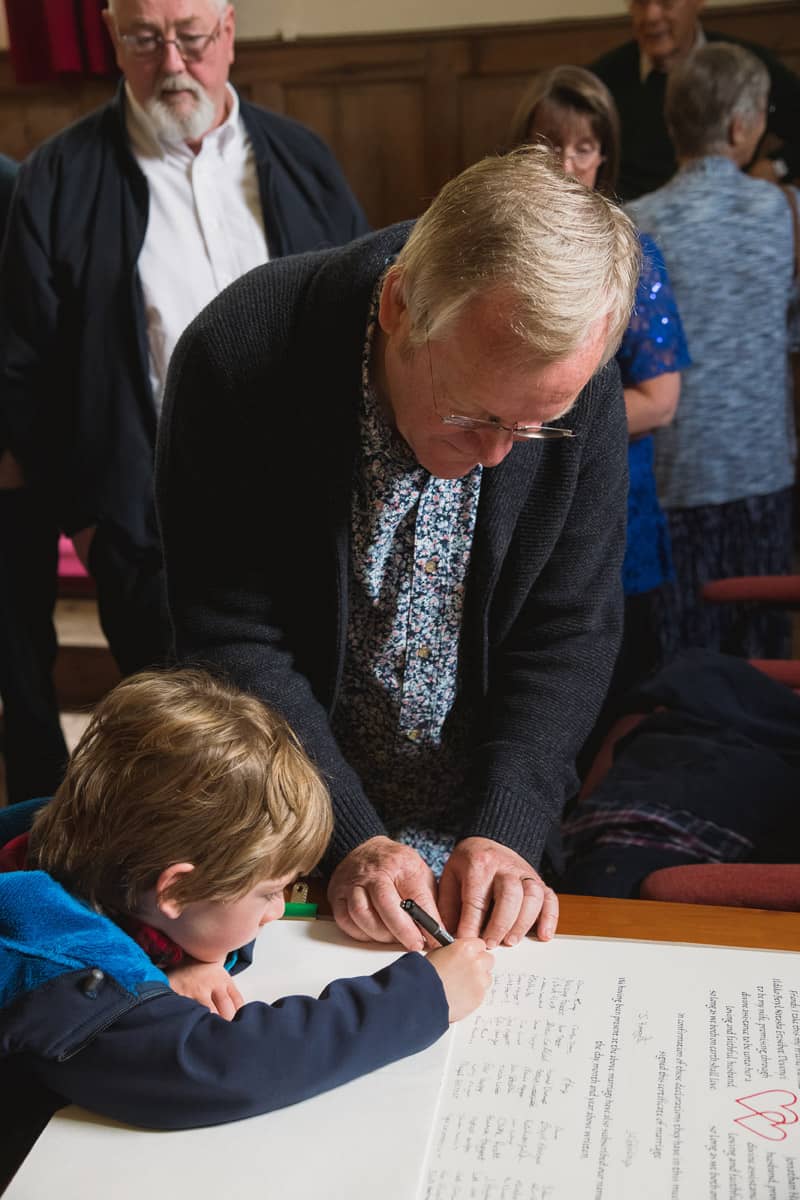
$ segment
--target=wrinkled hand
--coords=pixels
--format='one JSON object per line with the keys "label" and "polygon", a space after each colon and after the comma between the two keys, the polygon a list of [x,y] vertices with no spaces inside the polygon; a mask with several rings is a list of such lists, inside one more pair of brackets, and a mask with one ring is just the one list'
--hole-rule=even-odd
{"label": "wrinkled hand", "polygon": [[400,942],[407,950],[423,950],[426,944],[420,930],[400,907],[401,900],[409,898],[414,900],[433,917],[438,919],[433,874],[419,854],[410,847],[380,836],[370,839],[353,850],[336,868],[329,883],[328,896],[335,919],[344,932],[354,939],[384,942]]}
{"label": "wrinkled hand", "polygon": [[232,978],[221,963],[204,963],[193,960],[171,969],[167,973],[172,990],[205,1006],[213,1013],[230,1021],[245,1002]]}
{"label": "wrinkled hand", "polygon": [[479,1006],[490,984],[494,962],[493,956],[487,952],[484,941],[478,938],[457,940],[452,945],[432,951],[428,956],[430,962],[440,976],[449,1008],[449,1023],[462,1019]]}
{"label": "wrinkled hand", "polygon": [[538,939],[549,940],[555,932],[559,909],[557,897],[525,859],[506,846],[485,838],[469,837],[456,845],[444,869],[439,886],[439,905],[446,927],[459,938],[482,936],[489,950],[500,944],[515,945],[536,923]]}

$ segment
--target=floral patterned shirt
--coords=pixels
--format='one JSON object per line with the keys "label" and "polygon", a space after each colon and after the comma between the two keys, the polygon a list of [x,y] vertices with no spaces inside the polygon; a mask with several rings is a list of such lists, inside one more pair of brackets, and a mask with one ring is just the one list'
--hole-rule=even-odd
{"label": "floral patterned shirt", "polygon": [[361,431],[352,496],[348,631],[342,688],[332,724],[345,757],[358,773],[391,838],[411,844],[439,875],[462,823],[466,799],[466,764],[473,703],[460,687],[459,655],[464,594],[483,471],[479,466],[459,480],[436,479],[418,463],[407,445],[392,429],[371,386],[369,369],[381,282],[372,299],[362,364]]}

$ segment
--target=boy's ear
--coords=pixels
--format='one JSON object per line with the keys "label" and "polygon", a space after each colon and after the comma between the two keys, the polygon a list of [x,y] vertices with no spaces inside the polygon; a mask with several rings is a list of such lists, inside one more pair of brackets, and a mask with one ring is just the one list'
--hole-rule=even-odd
{"label": "boy's ear", "polygon": [[181,903],[171,898],[168,894],[170,888],[174,886],[182,876],[194,870],[194,865],[186,862],[171,865],[163,870],[156,881],[155,890],[155,904],[161,914],[170,919],[177,919],[181,914],[183,910]]}

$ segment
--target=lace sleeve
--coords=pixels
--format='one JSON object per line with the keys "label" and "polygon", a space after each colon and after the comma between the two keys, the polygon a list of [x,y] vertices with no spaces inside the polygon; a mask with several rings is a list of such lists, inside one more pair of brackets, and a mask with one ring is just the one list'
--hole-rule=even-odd
{"label": "lace sleeve", "polygon": [[655,242],[647,235],[639,234],[643,255],[643,265],[637,289],[634,311],[617,355],[623,386],[632,386],[662,374],[681,370],[691,364],[683,328],[662,255]]}

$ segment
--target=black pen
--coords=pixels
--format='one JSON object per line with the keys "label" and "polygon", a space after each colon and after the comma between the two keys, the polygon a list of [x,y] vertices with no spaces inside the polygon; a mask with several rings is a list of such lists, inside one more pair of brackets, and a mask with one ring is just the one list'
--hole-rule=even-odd
{"label": "black pen", "polygon": [[426,912],[422,909],[411,899],[401,900],[401,908],[424,930],[436,939],[442,947],[452,944],[455,939]]}

